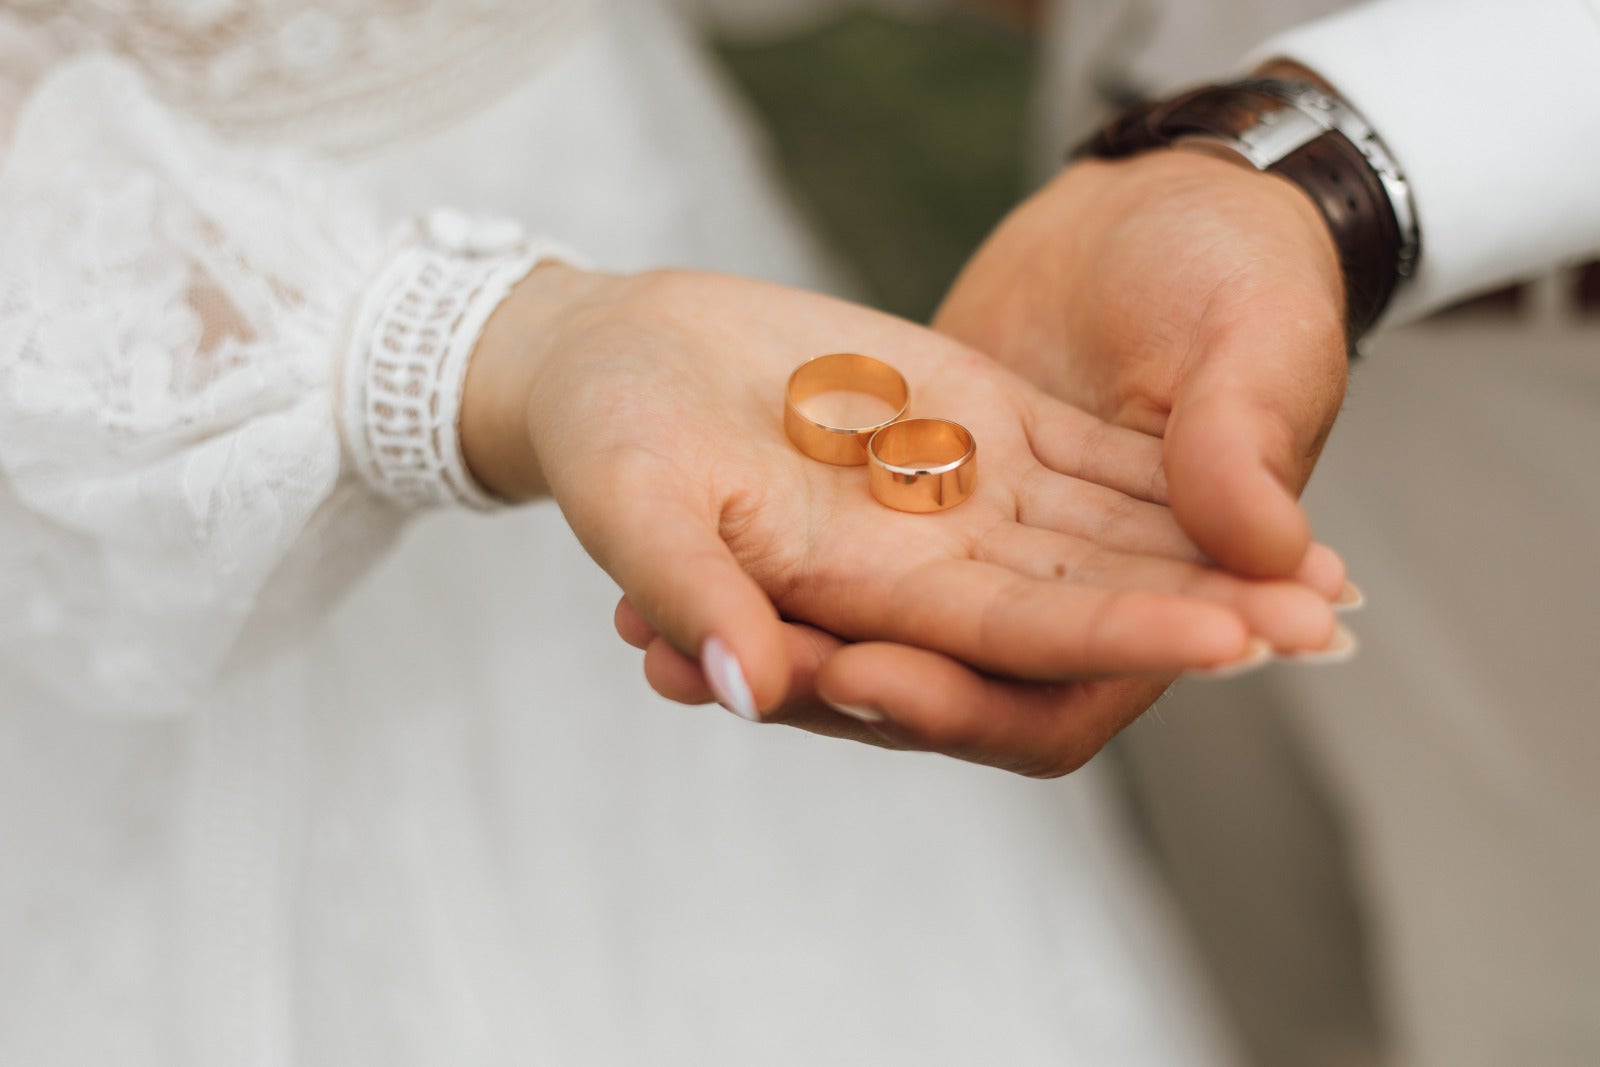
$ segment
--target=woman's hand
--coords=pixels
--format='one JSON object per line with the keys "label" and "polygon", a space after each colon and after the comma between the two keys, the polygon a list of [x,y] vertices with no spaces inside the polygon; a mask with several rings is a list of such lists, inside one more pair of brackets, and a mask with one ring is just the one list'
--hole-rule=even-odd
{"label": "woman's hand", "polygon": [[[681,271],[611,279],[553,266],[535,272],[490,325],[468,378],[462,430],[468,461],[488,487],[507,496],[531,496],[547,485],[583,544],[620,585],[643,621],[680,655],[698,662],[721,700],[751,718],[782,705],[794,682],[788,618],[855,641],[885,641],[1012,677],[1054,682],[1110,674],[1160,674],[1224,664],[1250,655],[1256,634],[1287,650],[1320,648],[1334,631],[1326,599],[1298,583],[1245,581],[1208,569],[1164,508],[1159,441],[1057,404],[978,353],[909,323],[836,300],[738,278]],[[971,501],[940,515],[907,515],[884,508],[869,496],[865,469],[832,467],[800,455],[784,436],[780,417],[786,377],[804,359],[834,351],[863,351],[895,365],[911,383],[913,414],[946,417],[968,426],[979,442],[980,484]]]}

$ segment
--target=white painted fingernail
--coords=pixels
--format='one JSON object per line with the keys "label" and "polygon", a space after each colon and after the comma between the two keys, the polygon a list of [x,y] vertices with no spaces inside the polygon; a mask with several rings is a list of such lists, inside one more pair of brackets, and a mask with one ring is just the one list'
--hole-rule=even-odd
{"label": "white painted fingernail", "polygon": [[1335,611],[1341,613],[1357,611],[1364,607],[1367,599],[1361,589],[1351,582],[1346,581],[1338,598],[1334,602],[1332,606]]}
{"label": "white painted fingernail", "polygon": [[1338,625],[1333,637],[1324,649],[1299,652],[1286,655],[1286,659],[1297,664],[1312,665],[1329,665],[1347,662],[1353,658],[1358,650],[1358,643],[1353,633],[1343,625]]}
{"label": "white painted fingernail", "polygon": [[875,709],[860,705],[851,705],[828,702],[829,706],[834,710],[839,713],[865,723],[872,724],[883,722],[885,718],[883,714]]}
{"label": "white painted fingernail", "polygon": [[1262,637],[1251,638],[1246,654],[1238,659],[1215,667],[1187,672],[1187,676],[1205,680],[1223,680],[1237,677],[1261,668],[1273,660],[1274,652],[1272,645]]}
{"label": "white painted fingernail", "polygon": [[702,648],[701,665],[707,681],[719,703],[741,717],[753,722],[760,722],[760,717],[743,671],[734,655],[718,637],[707,638]]}

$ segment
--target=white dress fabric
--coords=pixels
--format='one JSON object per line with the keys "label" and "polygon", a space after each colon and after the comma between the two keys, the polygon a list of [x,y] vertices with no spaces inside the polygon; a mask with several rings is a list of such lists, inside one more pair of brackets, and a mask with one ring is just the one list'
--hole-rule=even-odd
{"label": "white dress fabric", "polygon": [[0,174],[0,732],[0,1064],[55,1065],[821,1064],[1210,1064],[1227,1060],[1156,894],[1096,773],[1042,785],[942,760],[882,753],[657,701],[608,624],[614,587],[578,549],[553,506],[483,517],[462,511],[407,515],[366,488],[341,451],[334,384],[350,315],[382,265],[394,223],[444,204],[514,217],[614,270],[677,262],[818,285],[828,276],[751,152],[743,125],[672,14],[655,6],[438,0],[16,0],[0,4],[4,145]]}

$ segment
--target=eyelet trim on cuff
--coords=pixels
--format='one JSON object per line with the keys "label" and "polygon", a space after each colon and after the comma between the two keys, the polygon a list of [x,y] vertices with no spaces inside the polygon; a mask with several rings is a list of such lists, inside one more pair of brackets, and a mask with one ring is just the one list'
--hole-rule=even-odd
{"label": "eyelet trim on cuff", "polygon": [[518,222],[495,218],[477,219],[445,209],[409,228],[403,245],[369,287],[357,311],[343,367],[341,404],[345,445],[361,477],[380,494],[409,509],[455,505],[489,511],[504,505],[473,479],[462,453],[459,423],[463,389],[469,362],[489,318],[516,284],[543,260],[573,258],[552,244],[530,240]]}

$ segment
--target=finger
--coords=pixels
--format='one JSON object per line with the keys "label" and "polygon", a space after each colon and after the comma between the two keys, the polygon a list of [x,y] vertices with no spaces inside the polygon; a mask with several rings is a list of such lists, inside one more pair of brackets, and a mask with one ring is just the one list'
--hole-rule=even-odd
{"label": "finger", "polygon": [[717,703],[717,698],[706,679],[698,659],[686,655],[676,649],[663,638],[657,637],[646,643],[643,665],[646,681],[657,694],[671,701],[691,706]]}
{"label": "finger", "polygon": [[1174,514],[1167,508],[1126,494],[1106,486],[1040,469],[1024,483],[1018,494],[1018,521],[1028,526],[1073,535],[1114,550],[1200,562],[1206,558],[1179,525]]}
{"label": "finger", "polygon": [[1310,525],[1297,502],[1344,396],[1347,360],[1341,326],[1259,309],[1213,330],[1176,398],[1166,432],[1164,457],[1172,506],[1182,526],[1208,555],[1233,571],[1259,577],[1288,577],[1303,564],[1310,541]]}
{"label": "finger", "polygon": [[620,598],[615,610],[613,620],[615,629],[623,641],[633,647],[644,651],[658,635],[656,631],[631,603],[625,595]]}
{"label": "finger", "polygon": [[[762,721],[792,726],[821,735],[889,747],[893,744],[857,716],[843,714],[827,705],[817,694],[815,679],[822,664],[844,644],[825,632],[799,624],[785,624],[785,644],[791,671],[787,697],[781,705],[764,713]],[[698,661],[684,655],[660,638],[648,645],[644,664],[647,681],[658,694],[675,702],[692,705],[712,703],[717,699],[704,679]]]}
{"label": "finger", "polygon": [[1295,579],[1314,589],[1330,601],[1336,601],[1344,595],[1347,578],[1347,569],[1341,557],[1329,546],[1313,542],[1295,575]]}
{"label": "finger", "polygon": [[[659,695],[678,703],[697,705],[717,702],[719,698],[705,677],[698,660],[677,650],[663,638],[657,637],[647,644],[644,665],[647,680]],[[784,658],[788,673],[786,703],[763,714],[764,721],[780,721],[784,718],[783,709],[792,703],[814,698],[813,679],[818,668],[826,657],[843,644],[838,638],[809,626],[787,623],[782,626]]]}
{"label": "finger", "polygon": [[827,661],[817,678],[818,693],[832,705],[849,709],[852,715],[873,717],[876,731],[905,745],[1036,777],[1055,777],[1077,769],[1160,695],[1168,683],[1164,680],[1120,679],[1041,685],[986,678],[954,660],[930,651],[898,645],[867,643],[845,647]]}
{"label": "finger", "polygon": [[992,563],[966,560],[934,562],[910,572],[895,586],[871,630],[878,637],[942,652],[985,670],[1025,679],[1057,680],[1107,674],[1173,673],[1231,662],[1247,654],[1251,631],[1235,612],[1219,604],[1160,592],[1087,586],[1034,579]]}
{"label": "finger", "polygon": [[778,706],[783,698],[789,672],[781,623],[767,595],[741,568],[710,519],[695,513],[681,494],[666,493],[636,498],[627,513],[593,525],[603,530],[592,547],[596,558],[617,582],[642,621],[681,652],[696,659],[719,700],[746,718],[758,718],[762,709]]}
{"label": "finger", "polygon": [[981,558],[1038,579],[1117,589],[1142,589],[1208,600],[1232,609],[1257,634],[1281,651],[1305,651],[1325,648],[1337,625],[1328,597],[1298,582],[1243,579],[1217,569],[1184,561],[1118,552],[1083,539],[1031,527],[1014,525],[993,531],[980,546]]}
{"label": "finger", "polygon": [[1083,411],[1040,393],[1030,398],[1025,415],[1025,429],[1033,452],[1043,465],[1059,473],[1104,486],[1137,499],[1163,505],[1169,501],[1161,438],[1104,422]]}

